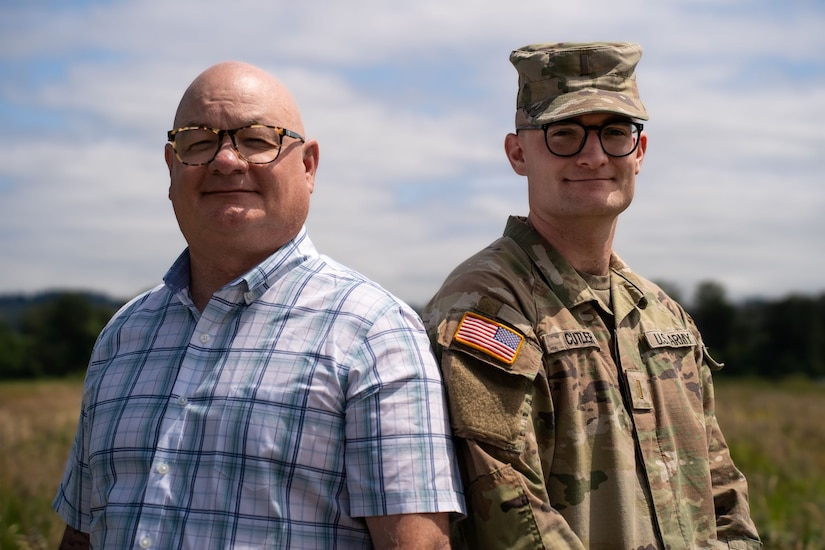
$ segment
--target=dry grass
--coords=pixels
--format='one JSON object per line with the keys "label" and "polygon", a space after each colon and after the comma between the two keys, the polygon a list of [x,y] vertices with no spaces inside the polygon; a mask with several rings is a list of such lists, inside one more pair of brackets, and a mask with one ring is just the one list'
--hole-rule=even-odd
{"label": "dry grass", "polygon": [[798,380],[781,382],[729,380],[717,380],[717,413],[735,461],[749,481],[752,513],[766,548],[781,550],[820,550],[825,548],[825,385]]}
{"label": "dry grass", "polygon": [[49,381],[0,383],[0,548],[56,548],[65,525],[51,509],[51,501],[56,491],[72,443],[81,399],[82,381]]}
{"label": "dry grass", "polygon": [[[717,406],[721,425],[726,434],[735,460],[750,481],[752,513],[768,550],[812,550],[825,548],[825,386],[801,381],[773,382],[718,379],[717,384]],[[57,547],[64,525],[50,507],[73,439],[82,389],[81,381],[45,381],[20,383],[0,383],[0,548],[36,550]]]}

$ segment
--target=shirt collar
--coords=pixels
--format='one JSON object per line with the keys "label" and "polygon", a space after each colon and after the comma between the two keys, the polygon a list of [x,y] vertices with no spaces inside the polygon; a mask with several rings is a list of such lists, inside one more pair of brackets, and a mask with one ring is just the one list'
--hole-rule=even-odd
{"label": "shirt collar", "polygon": [[[220,292],[240,292],[247,304],[253,302],[271,287],[274,282],[297,265],[312,257],[317,257],[318,253],[308,236],[306,228],[304,225],[296,236],[255,267],[228,284]],[[178,257],[164,276],[163,281],[170,291],[174,294],[188,287],[190,283],[190,257],[188,247]]]}

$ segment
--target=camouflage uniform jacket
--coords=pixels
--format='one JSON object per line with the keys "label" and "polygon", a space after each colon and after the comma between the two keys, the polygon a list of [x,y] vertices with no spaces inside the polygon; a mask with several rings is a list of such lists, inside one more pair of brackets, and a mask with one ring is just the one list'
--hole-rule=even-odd
{"label": "camouflage uniform jacket", "polygon": [[556,548],[643,549],[762,548],[749,514],[746,480],[734,465],[715,417],[711,369],[720,368],[705,352],[698,330],[685,311],[653,284],[637,276],[615,255],[611,258],[611,304],[605,306],[574,269],[521,218],[510,217],[503,237],[456,268],[422,314],[442,368],[449,396],[451,419],[461,462],[469,514],[458,526],[469,548]]}

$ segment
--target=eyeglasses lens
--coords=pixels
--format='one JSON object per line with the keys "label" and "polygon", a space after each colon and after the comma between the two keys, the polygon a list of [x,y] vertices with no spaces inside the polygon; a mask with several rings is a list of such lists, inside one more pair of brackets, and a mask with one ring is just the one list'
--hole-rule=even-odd
{"label": "eyeglasses lens", "polygon": [[[281,144],[281,137],[276,129],[263,126],[252,126],[239,129],[234,132],[234,144],[241,157],[251,163],[264,164],[271,162],[278,156]],[[180,131],[175,135],[174,146],[177,153],[183,163],[190,165],[201,165],[209,163],[216,155],[224,138],[223,131],[219,134],[209,129],[191,128]]]}
{"label": "eyeglasses lens", "polygon": [[546,129],[546,140],[548,149],[553,153],[559,156],[573,156],[580,152],[584,147],[590,129],[598,130],[598,137],[605,153],[610,156],[619,157],[625,156],[635,150],[639,135],[638,127],[631,123],[618,122],[620,123],[611,123],[597,128],[595,127],[588,128],[576,123],[551,124]]}

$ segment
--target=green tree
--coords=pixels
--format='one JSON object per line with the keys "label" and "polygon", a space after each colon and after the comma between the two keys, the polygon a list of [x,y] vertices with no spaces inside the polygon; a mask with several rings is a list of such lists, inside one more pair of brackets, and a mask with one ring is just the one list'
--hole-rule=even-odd
{"label": "green tree", "polygon": [[822,377],[825,373],[825,294],[816,300],[801,296],[791,296],[782,300],[768,304],[763,322],[764,326],[763,333],[758,350],[759,356],[760,374],[772,377],[803,374],[813,377]]}
{"label": "green tree", "polygon": [[21,378],[27,377],[28,373],[27,365],[26,342],[23,336],[12,329],[8,323],[0,319],[0,379]]}
{"label": "green tree", "polygon": [[[733,358],[728,355],[729,348],[734,332],[737,316],[737,311],[735,306],[728,302],[724,287],[719,283],[711,281],[704,281],[697,286],[692,311],[692,315],[700,330],[705,344],[714,355],[717,360],[728,362]],[[735,366],[729,370],[737,370]]]}
{"label": "green tree", "polygon": [[33,344],[30,350],[30,369],[33,375],[60,376],[84,370],[98,333],[112,314],[111,308],[93,305],[87,296],[77,293],[65,293],[59,295],[53,300],[32,307],[25,311],[21,318],[21,331]]}

